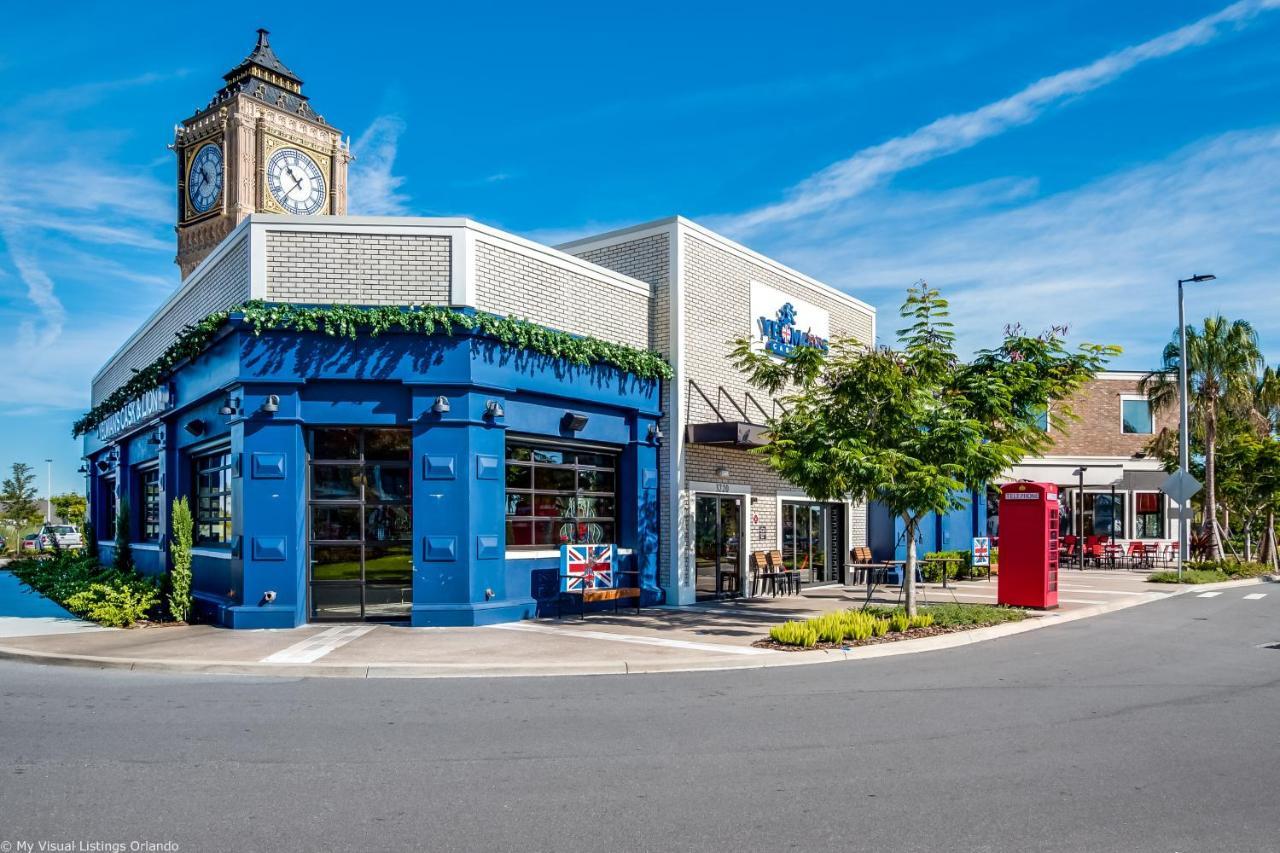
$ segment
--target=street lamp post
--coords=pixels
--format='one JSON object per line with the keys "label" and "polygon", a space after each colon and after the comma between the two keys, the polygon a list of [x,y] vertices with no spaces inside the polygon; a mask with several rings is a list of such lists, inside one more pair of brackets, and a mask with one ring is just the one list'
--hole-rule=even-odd
{"label": "street lamp post", "polygon": [[[1189,461],[1189,400],[1184,287],[1185,283],[1199,283],[1215,280],[1216,276],[1212,274],[1196,274],[1189,278],[1178,280],[1179,375],[1179,472],[1184,478],[1188,475]],[[1190,527],[1190,517],[1187,512],[1189,498],[1179,503],[1179,526],[1178,577],[1181,582],[1184,563],[1189,557]]]}
{"label": "street lamp post", "polygon": [[52,499],[52,458],[47,458],[44,460],[47,464],[47,478],[46,501],[46,524],[50,524],[52,521],[51,497]]}

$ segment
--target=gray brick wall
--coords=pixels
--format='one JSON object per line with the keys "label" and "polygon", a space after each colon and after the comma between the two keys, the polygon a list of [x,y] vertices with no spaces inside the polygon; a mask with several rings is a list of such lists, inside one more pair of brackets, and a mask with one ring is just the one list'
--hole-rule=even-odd
{"label": "gray brick wall", "polygon": [[484,239],[476,239],[475,244],[476,308],[503,316],[514,316],[573,334],[589,335],[605,340],[641,348],[649,348],[650,295],[615,286],[586,271],[578,272]]}
{"label": "gray brick wall", "polygon": [[[671,360],[670,286],[671,279],[670,233],[664,232],[605,246],[573,252],[576,256],[650,284],[654,287],[649,320],[650,335],[649,347]],[[669,476],[673,444],[679,437],[671,422],[671,384],[664,382],[661,392],[661,409],[665,413],[659,424],[667,439],[659,449],[660,464],[663,472],[660,502],[660,523],[664,538],[659,561],[659,582],[664,587],[671,586],[669,550],[665,543],[672,530],[672,507],[676,491]]]}
{"label": "gray brick wall", "polygon": [[250,295],[248,239],[245,235],[213,266],[205,271],[193,288],[162,311],[148,330],[116,357],[98,379],[93,382],[91,398],[94,406],[128,380],[134,370],[142,368],[153,361],[172,343],[177,332],[211,313],[248,300]]}
{"label": "gray brick wall", "polygon": [[304,303],[377,305],[450,304],[451,238],[447,236],[347,233],[330,231],[318,232],[268,230],[266,236],[266,298],[270,301]]}

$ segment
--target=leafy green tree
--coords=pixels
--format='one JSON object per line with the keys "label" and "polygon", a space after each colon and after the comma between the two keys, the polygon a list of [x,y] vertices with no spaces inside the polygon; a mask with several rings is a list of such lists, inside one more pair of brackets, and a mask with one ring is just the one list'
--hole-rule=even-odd
{"label": "leafy green tree", "polygon": [[[1255,385],[1263,362],[1256,333],[1249,322],[1242,320],[1230,321],[1220,315],[1204,319],[1202,329],[1186,326],[1190,427],[1193,435],[1200,438],[1204,454],[1205,482],[1203,531],[1210,559],[1221,560],[1223,555],[1217,520],[1217,451],[1220,423],[1227,416],[1246,417],[1255,403]],[[1161,367],[1145,376],[1139,386],[1156,410],[1176,409],[1179,401],[1178,378],[1182,355],[1177,330],[1164,350]]]}
{"label": "leafy green tree", "polygon": [[75,493],[66,493],[52,496],[51,502],[55,513],[63,522],[70,524],[80,524],[87,511],[87,502],[85,496]]}
{"label": "leafy green tree", "polygon": [[1269,431],[1261,432],[1250,429],[1240,429],[1231,431],[1221,443],[1218,452],[1219,469],[1218,474],[1219,499],[1232,510],[1233,518],[1240,518],[1246,541],[1245,559],[1252,559],[1251,534],[1261,524],[1261,562],[1273,562],[1275,553],[1274,520],[1276,512],[1280,507],[1280,440]]}
{"label": "leafy green tree", "polygon": [[118,505],[116,517],[114,568],[120,571],[131,571],[133,567],[131,548],[131,526],[129,500],[122,495]]}
{"label": "leafy green tree", "polygon": [[31,467],[25,463],[17,462],[12,464],[11,475],[0,483],[0,503],[4,503],[4,517],[20,528],[37,522],[42,515],[36,499],[37,493],[34,474]]}
{"label": "leafy green tree", "polygon": [[780,398],[782,413],[769,420],[770,445],[756,450],[773,470],[818,500],[854,499],[881,503],[903,520],[907,550],[904,591],[907,613],[915,614],[916,533],[925,515],[963,507],[970,491],[983,487],[1026,455],[1047,449],[1050,439],[1036,422],[1050,402],[1053,423],[1060,429],[1073,415],[1066,401],[1119,350],[1111,346],[1083,345],[1074,354],[1065,348],[1060,327],[1036,338],[1023,334],[1019,327],[1007,329],[1004,341],[966,363],[956,357],[947,301],[923,282],[909,289],[901,314],[909,324],[898,332],[900,348],[871,348],[853,339],[834,340],[828,353],[809,347],[798,348],[784,361],[754,350],[747,339],[737,340],[733,358],[752,385]]}
{"label": "leafy green tree", "polygon": [[168,602],[170,614],[174,620],[185,621],[189,617],[192,603],[191,592],[192,576],[191,572],[193,540],[193,520],[186,496],[174,498],[172,505],[172,521],[173,535],[170,546],[171,562]]}

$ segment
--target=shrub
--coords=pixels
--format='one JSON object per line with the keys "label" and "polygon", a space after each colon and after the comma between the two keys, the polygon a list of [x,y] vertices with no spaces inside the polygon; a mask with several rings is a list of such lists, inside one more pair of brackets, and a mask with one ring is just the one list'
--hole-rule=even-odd
{"label": "shrub", "polygon": [[819,640],[830,643],[842,643],[846,633],[845,620],[842,614],[838,612],[832,612],[808,621],[815,631]]}
{"label": "shrub", "polygon": [[1215,561],[1195,561],[1190,563],[1189,567],[1196,570],[1213,571],[1218,571],[1234,579],[1252,578],[1269,574],[1272,570],[1269,566],[1259,563],[1242,561],[1230,559]]}
{"label": "shrub", "polygon": [[896,633],[904,632],[910,628],[910,619],[904,611],[896,611],[889,617],[889,630]]}
{"label": "shrub", "polygon": [[909,618],[909,628],[926,628],[931,627],[934,623],[934,618],[932,614],[925,612],[921,612],[916,615]]}
{"label": "shrub", "polygon": [[814,648],[819,640],[816,630],[807,622],[790,621],[770,628],[770,638],[779,643],[786,645],[793,645],[805,648]]}
{"label": "shrub", "polygon": [[1180,580],[1176,571],[1170,571],[1152,572],[1146,580],[1153,583],[1186,584],[1200,584],[1220,582],[1231,580],[1230,576],[1223,572],[1215,570],[1195,569],[1184,569]]}
{"label": "shrub", "polygon": [[115,540],[114,568],[118,571],[132,571],[133,565],[130,543],[130,535],[131,527],[128,497],[122,496],[118,504],[116,521]]}
{"label": "shrub", "polygon": [[886,635],[890,627],[890,621],[887,619],[876,618],[873,622],[872,627],[872,632],[874,636],[878,638],[883,637]]}
{"label": "shrub", "polygon": [[86,516],[82,525],[82,537],[84,544],[84,551],[85,555],[97,563],[99,559],[99,552],[96,532],[92,521]]}
{"label": "shrub", "polygon": [[95,583],[68,598],[65,603],[68,609],[101,624],[114,627],[127,627],[144,618],[159,601],[159,592],[153,584],[141,579],[117,577],[108,582]]}
{"label": "shrub", "polygon": [[145,616],[158,603],[159,595],[154,583],[132,572],[121,572],[101,566],[89,557],[64,551],[46,559],[30,558],[13,561],[6,567],[25,584],[63,605],[72,612],[103,624],[118,627],[127,627]]}
{"label": "shrub", "polygon": [[167,602],[171,617],[176,620],[186,621],[190,614],[192,602],[191,593],[192,573],[193,521],[186,496],[173,499],[172,506],[172,540],[170,545],[171,567],[169,578],[169,592]]}
{"label": "shrub", "polygon": [[[973,574],[971,553],[966,551],[939,551],[925,554],[924,560],[935,559],[949,559],[959,561],[946,564],[947,578],[969,577]],[[933,564],[926,562],[921,562],[921,569],[924,580],[930,583],[937,583],[942,581],[942,563]]]}
{"label": "shrub", "polygon": [[928,615],[932,620],[932,624],[945,627],[958,626],[982,626],[1023,620],[1027,614],[1023,610],[1001,606],[978,604],[942,603],[926,605],[920,608],[921,615]]}

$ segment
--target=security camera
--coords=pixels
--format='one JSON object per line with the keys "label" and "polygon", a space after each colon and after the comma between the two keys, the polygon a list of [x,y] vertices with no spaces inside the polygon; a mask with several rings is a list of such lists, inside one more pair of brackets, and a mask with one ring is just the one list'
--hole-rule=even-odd
{"label": "security camera", "polygon": [[267,603],[271,603],[276,600],[277,594],[275,591],[266,591],[263,596],[264,601]]}

